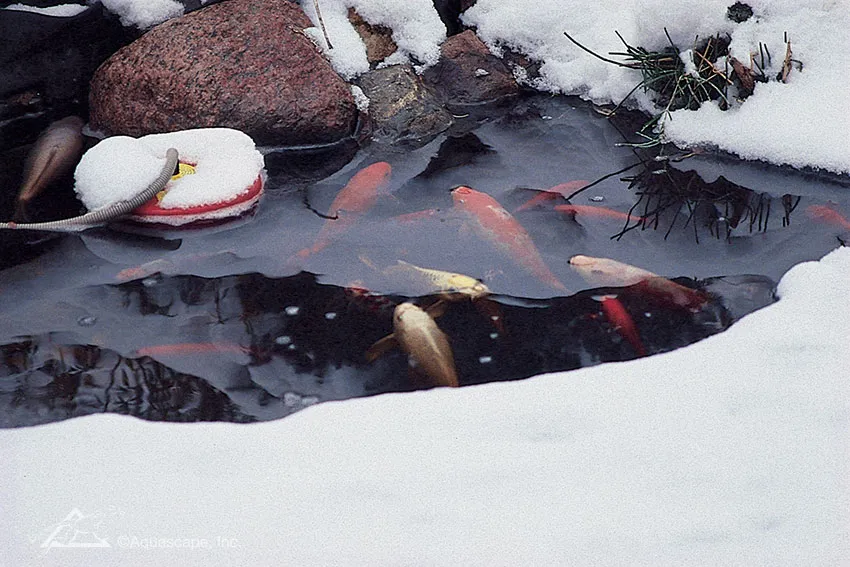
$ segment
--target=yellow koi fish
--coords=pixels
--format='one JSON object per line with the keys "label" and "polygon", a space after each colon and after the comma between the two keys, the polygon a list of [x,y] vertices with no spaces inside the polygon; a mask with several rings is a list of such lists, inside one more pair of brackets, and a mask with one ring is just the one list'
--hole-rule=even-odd
{"label": "yellow koi fish", "polygon": [[398,259],[398,264],[385,269],[383,273],[388,276],[400,275],[418,287],[415,291],[422,294],[439,294],[444,298],[451,301],[467,299],[474,300],[481,298],[491,293],[488,287],[482,282],[470,276],[429,268],[420,267]]}

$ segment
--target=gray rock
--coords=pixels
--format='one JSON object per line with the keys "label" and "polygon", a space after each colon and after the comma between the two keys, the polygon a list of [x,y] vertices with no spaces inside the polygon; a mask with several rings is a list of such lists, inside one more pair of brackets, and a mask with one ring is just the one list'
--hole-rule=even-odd
{"label": "gray rock", "polygon": [[373,140],[379,143],[389,144],[398,142],[418,145],[426,143],[450,126],[453,121],[452,115],[444,108],[436,96],[426,87],[410,65],[396,65],[368,72],[359,78],[358,84],[370,100],[369,111],[373,125]]}
{"label": "gray rock", "polygon": [[349,137],[355,129],[358,113],[348,85],[336,72],[303,30],[313,25],[298,6],[286,0],[239,0],[219,3],[168,21],[154,28],[132,44],[118,51],[97,70],[91,85],[90,102],[92,127],[110,134],[140,135],[202,127],[232,127],[246,132],[260,144],[282,145],[327,144]]}

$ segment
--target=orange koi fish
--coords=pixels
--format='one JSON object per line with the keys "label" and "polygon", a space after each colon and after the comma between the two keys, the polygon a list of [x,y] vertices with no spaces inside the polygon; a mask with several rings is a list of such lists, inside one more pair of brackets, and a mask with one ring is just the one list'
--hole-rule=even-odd
{"label": "orange koi fish", "polygon": [[826,223],[836,225],[845,230],[850,230],[850,221],[834,209],[827,206],[819,205],[812,205],[806,208],[807,215],[812,218]]}
{"label": "orange koi fish", "polygon": [[391,173],[391,165],[385,162],[378,162],[358,171],[340,191],[332,203],[330,209],[330,214],[338,218],[326,220],[317,236],[313,246],[299,251],[298,256],[305,258],[324,249],[335,239],[349,228],[372,207],[380,196],[388,194],[388,190]]}
{"label": "orange koi fish", "polygon": [[548,268],[541,257],[530,236],[520,223],[491,196],[462,185],[451,192],[455,206],[469,215],[473,220],[472,226],[481,237],[487,240],[509,256],[520,266],[551,287],[561,292],[567,292],[566,288]]}
{"label": "orange koi fish", "polygon": [[641,340],[637,329],[631,316],[625,308],[620,300],[614,295],[607,295],[599,298],[602,310],[606,317],[613,327],[633,348],[638,356],[646,356],[646,351]]}
{"label": "orange koi fish", "polygon": [[514,210],[515,213],[530,209],[538,206],[548,201],[554,200],[560,197],[566,198],[574,192],[586,186],[590,183],[585,180],[576,180],[565,183],[559,184],[548,189],[541,191],[531,199]]}
{"label": "orange koi fish", "polygon": [[644,217],[634,215],[614,210],[609,208],[585,205],[578,205],[567,204],[563,205],[558,205],[553,208],[557,211],[573,214],[611,218],[621,220],[634,220],[638,222],[642,222]]}
{"label": "orange koi fish", "polygon": [[137,349],[135,354],[138,356],[183,355],[191,355],[217,353],[240,354],[250,354],[251,349],[234,343],[179,343],[173,344],[154,345]]}

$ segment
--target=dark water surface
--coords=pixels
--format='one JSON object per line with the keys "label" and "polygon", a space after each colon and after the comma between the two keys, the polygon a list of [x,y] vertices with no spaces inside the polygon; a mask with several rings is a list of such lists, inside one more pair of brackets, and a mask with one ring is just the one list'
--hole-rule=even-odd
{"label": "dark water surface", "polygon": [[[646,217],[645,223],[588,215],[567,216],[546,206],[516,213],[551,270],[571,292],[558,295],[470,229],[452,206],[450,189],[463,184],[491,194],[511,212],[543,189],[574,180],[592,181],[653,156],[615,145],[624,140],[618,129],[588,106],[572,98],[535,96],[503,109],[488,109],[486,118],[469,117],[422,148],[403,150],[368,146],[351,156],[275,154],[266,157],[270,176],[265,197],[253,216],[215,227],[138,235],[105,228],[46,240],[35,234],[2,233],[0,291],[0,427],[15,427],[105,411],[133,414],[147,419],[252,421],[277,418],[317,402],[422,387],[420,379],[408,372],[406,356],[396,351],[369,365],[363,352],[391,330],[392,306],[408,298],[427,305],[423,292],[381,272],[400,259],[421,266],[463,273],[484,280],[496,295],[502,328],[469,303],[455,303],[438,322],[451,341],[462,385],[524,378],[538,373],[636,357],[635,347],[601,314],[599,296],[615,293],[630,314],[648,353],[672,350],[723,330],[744,314],[772,302],[772,284],[795,263],[819,258],[848,236],[847,229],[815,217],[808,208],[825,205],[850,214],[850,189],[833,178],[705,155],[678,162],[652,160],[604,181],[573,198],[572,204],[601,206]],[[713,300],[695,312],[662,304],[635,288],[593,289],[567,263],[573,254],[609,257],[633,264],[710,293]],[[329,247],[302,260],[296,253],[312,244],[332,200],[354,173],[379,160],[392,164],[391,193]],[[2,183],[15,185],[14,159],[6,155]],[[426,209],[438,210],[413,221],[395,217]],[[362,286],[387,297],[356,293]]]}

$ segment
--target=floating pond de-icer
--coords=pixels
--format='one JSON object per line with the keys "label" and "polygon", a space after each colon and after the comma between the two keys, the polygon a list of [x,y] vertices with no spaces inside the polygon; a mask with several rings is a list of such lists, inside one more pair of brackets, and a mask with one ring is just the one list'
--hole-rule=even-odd
{"label": "floating pond de-icer", "polygon": [[265,178],[263,157],[250,137],[240,131],[226,128],[210,128],[149,135],[139,138],[116,136],[105,139],[84,154],[75,172],[75,189],[80,199],[90,211],[132,197],[142,191],[163,169],[167,148],[177,148],[179,159],[179,171],[158,195],[133,211],[129,219],[140,222],[178,226],[198,222],[239,216],[252,208],[261,197]]}

